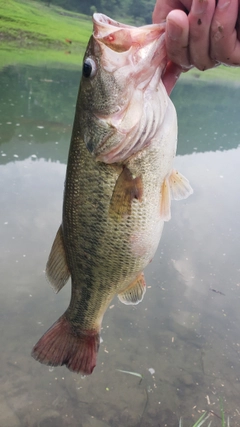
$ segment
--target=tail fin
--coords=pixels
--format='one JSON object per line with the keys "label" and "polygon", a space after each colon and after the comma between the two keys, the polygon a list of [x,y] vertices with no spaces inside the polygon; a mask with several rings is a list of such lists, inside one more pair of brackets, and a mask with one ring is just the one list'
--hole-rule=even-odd
{"label": "tail fin", "polygon": [[91,374],[96,364],[96,359],[100,341],[98,332],[94,330],[81,330],[72,325],[65,315],[62,315],[40,339],[34,347],[32,351],[32,356],[41,363],[52,366],[66,365],[71,371],[87,375]]}

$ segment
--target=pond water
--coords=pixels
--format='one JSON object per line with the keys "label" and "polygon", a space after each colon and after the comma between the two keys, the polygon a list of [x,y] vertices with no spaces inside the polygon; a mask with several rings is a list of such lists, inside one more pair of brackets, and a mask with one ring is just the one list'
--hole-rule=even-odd
{"label": "pond water", "polygon": [[[68,371],[65,367],[51,368],[40,364],[31,358],[31,349],[43,333],[67,308],[70,295],[70,282],[57,296],[45,279],[44,270],[50,247],[61,219],[62,197],[68,149],[80,75],[77,71],[50,70],[46,68],[10,67],[0,71],[1,102],[0,125],[0,269],[1,273],[0,300],[0,346],[1,350],[0,427],[102,427],[110,426],[139,427],[178,426],[179,418],[183,416],[183,426],[191,427],[205,409],[213,411],[212,426],[220,426],[220,401],[232,426],[240,426],[240,262],[239,258],[240,236],[240,122],[239,118],[240,92],[238,87],[216,84],[179,82],[172,97],[177,109],[179,120],[179,139],[176,166],[190,181],[194,191],[194,195],[184,201],[172,203],[172,220],[166,224],[156,256],[145,272],[148,289],[142,303],[137,306],[125,306],[115,299],[105,314],[97,366],[91,376],[83,377]],[[143,378],[122,372],[129,371],[140,374]]]}

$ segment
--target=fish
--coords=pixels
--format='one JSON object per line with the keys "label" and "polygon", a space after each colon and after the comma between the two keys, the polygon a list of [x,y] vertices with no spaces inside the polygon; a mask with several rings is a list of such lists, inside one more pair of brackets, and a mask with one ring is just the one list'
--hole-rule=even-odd
{"label": "fish", "polygon": [[71,300],[66,311],[39,340],[32,350],[32,356],[41,363],[53,366],[65,365],[69,370],[86,375],[91,374],[96,364],[100,341],[100,332],[104,314],[116,294],[123,304],[132,305],[141,302],[147,289],[143,270],[152,260],[159,244],[164,224],[171,216],[171,199],[183,200],[193,192],[187,179],[173,168],[177,145],[177,117],[175,108],[167,93],[161,78],[168,61],[165,44],[165,24],[154,24],[137,27],[119,23],[103,14],[95,13],[93,17],[93,31],[85,53],[69,152],[64,192],[62,220],[51,249],[46,268],[46,276],[56,292],[60,291],[71,276]]}

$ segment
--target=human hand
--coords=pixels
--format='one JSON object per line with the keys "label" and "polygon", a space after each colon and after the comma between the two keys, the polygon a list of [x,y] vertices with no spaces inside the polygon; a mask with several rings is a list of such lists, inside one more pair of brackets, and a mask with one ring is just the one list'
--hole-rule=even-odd
{"label": "human hand", "polygon": [[219,0],[216,6],[214,0],[157,0],[153,15],[153,22],[161,22],[167,18],[166,31],[166,44],[168,55],[170,61],[163,77],[164,83],[169,93],[170,93],[181,71],[185,71],[194,66],[201,70],[211,68],[221,63],[229,65],[240,66],[240,14],[238,0]]}

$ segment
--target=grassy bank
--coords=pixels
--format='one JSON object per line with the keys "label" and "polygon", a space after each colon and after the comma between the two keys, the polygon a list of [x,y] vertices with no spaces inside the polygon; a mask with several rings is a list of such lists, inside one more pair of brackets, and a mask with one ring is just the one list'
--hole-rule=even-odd
{"label": "grassy bank", "polygon": [[79,65],[87,43],[92,30],[92,23],[91,18],[77,13],[66,11],[58,7],[52,6],[49,7],[43,3],[38,2],[31,0],[0,0],[0,67],[15,63],[28,63],[32,64],[53,63],[61,63],[67,67],[70,66]]}
{"label": "grassy bank", "polygon": [[236,87],[240,87],[240,68],[236,67],[220,66],[213,69],[211,69],[201,72],[197,69],[193,69],[181,75],[181,80],[190,81],[195,81],[197,80],[211,82],[214,84],[224,83],[225,84],[233,85]]}
{"label": "grassy bank", "polygon": [[[91,17],[68,11],[52,5],[49,7],[43,3],[32,0],[0,0],[0,69],[6,65],[21,64],[59,66],[66,68],[80,68],[82,59],[92,29],[92,22]],[[196,70],[192,70],[181,76],[181,79],[188,80],[193,80],[197,79],[215,82],[226,82],[239,86],[240,82],[240,68],[219,67],[215,69],[202,72]]]}

